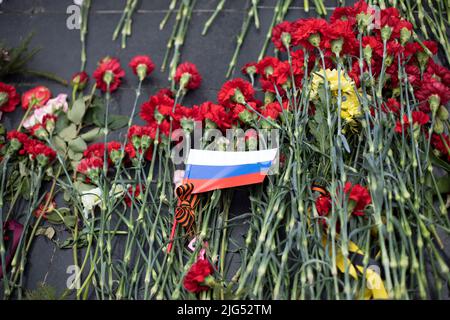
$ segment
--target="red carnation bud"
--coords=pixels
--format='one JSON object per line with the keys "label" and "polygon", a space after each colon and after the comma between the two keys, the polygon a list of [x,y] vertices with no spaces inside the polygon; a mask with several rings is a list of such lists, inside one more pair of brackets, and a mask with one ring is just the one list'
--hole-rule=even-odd
{"label": "red carnation bud", "polygon": [[89,80],[89,77],[87,73],[83,71],[82,72],[78,72],[73,75],[71,79],[71,86],[75,88],[76,88],[76,90],[80,91],[84,90]]}

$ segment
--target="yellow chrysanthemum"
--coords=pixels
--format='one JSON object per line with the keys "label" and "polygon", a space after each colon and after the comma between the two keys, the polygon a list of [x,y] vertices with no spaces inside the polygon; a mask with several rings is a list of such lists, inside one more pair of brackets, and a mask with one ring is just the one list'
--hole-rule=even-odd
{"label": "yellow chrysanthemum", "polygon": [[341,117],[349,122],[360,115],[361,115],[361,110],[358,98],[357,97],[356,93],[352,92],[352,93],[342,95],[341,112]]}
{"label": "yellow chrysanthemum", "polygon": [[[340,84],[342,101],[341,108],[341,117],[348,122],[353,121],[355,117],[359,116],[361,114],[360,105],[355,91],[354,82],[346,76],[344,71],[341,71],[340,78],[336,69],[331,70],[326,68],[325,75],[333,98],[337,98]],[[319,87],[324,85],[324,70],[319,70],[313,74],[311,89],[311,98],[317,98]]]}

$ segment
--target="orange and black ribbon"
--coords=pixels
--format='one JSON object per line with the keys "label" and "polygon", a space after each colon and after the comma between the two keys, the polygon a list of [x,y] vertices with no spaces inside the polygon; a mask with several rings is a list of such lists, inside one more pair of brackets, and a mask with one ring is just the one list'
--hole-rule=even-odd
{"label": "orange and black ribbon", "polygon": [[181,224],[185,229],[188,234],[192,235],[194,229],[195,221],[195,209],[198,205],[199,201],[198,195],[192,193],[194,186],[192,183],[185,183],[185,184],[178,186],[175,191],[178,198],[178,204],[175,209],[174,221],[167,250],[167,254],[171,251],[176,230],[177,224]]}
{"label": "orange and black ribbon", "polygon": [[176,221],[184,227],[187,233],[192,233],[193,227],[195,223],[195,209],[198,204],[199,200],[198,196],[195,194],[191,194],[195,186],[191,183],[186,183],[176,188],[176,194],[179,200],[179,202],[175,210],[175,217]]}

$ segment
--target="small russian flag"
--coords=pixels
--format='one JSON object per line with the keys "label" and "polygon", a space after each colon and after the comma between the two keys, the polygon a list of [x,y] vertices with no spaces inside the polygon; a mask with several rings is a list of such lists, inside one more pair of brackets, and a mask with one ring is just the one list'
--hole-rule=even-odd
{"label": "small russian flag", "polygon": [[274,163],[278,148],[265,150],[241,152],[219,151],[201,150],[191,149],[188,156],[185,170],[184,183],[192,183],[194,187],[193,193],[201,193],[213,190],[252,184],[262,183],[268,172]]}

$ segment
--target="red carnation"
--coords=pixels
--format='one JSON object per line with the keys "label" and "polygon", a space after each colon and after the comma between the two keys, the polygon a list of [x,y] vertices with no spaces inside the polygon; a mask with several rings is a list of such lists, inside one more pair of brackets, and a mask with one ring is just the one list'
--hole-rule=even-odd
{"label": "red carnation", "polygon": [[141,192],[141,187],[140,185],[136,185],[134,193],[133,192],[133,188],[131,185],[128,189],[124,199],[125,202],[128,207],[131,207],[132,203],[131,195],[133,198],[137,198],[140,196]]}
{"label": "red carnation", "polygon": [[327,216],[329,213],[331,209],[331,200],[329,196],[320,195],[316,200],[315,202],[316,208],[317,211],[320,216]]}
{"label": "red carnation", "polygon": [[20,98],[16,91],[16,89],[12,86],[2,82],[0,82],[0,112],[10,112],[14,111],[16,107],[19,103],[20,102]]}
{"label": "red carnation", "polygon": [[326,35],[328,23],[323,19],[310,18],[306,19],[301,19],[294,22],[293,42],[302,46],[307,49],[312,49],[315,47],[323,47],[324,42],[326,39]]}
{"label": "red carnation", "polygon": [[30,107],[32,107],[37,108],[42,106],[50,99],[52,95],[50,90],[46,87],[42,86],[38,86],[34,88],[29,90],[22,95],[22,108],[26,110]]}
{"label": "red carnation", "polygon": [[364,187],[358,184],[353,185],[349,182],[347,182],[344,187],[344,191],[348,196],[350,201],[350,207],[352,207],[352,214],[356,216],[360,216],[364,215],[364,209],[372,202],[370,194],[368,190]]}
{"label": "red carnation", "polygon": [[125,150],[128,154],[131,159],[136,158],[137,151],[140,154],[144,153],[144,159],[151,160],[153,152],[151,142],[156,136],[156,132],[154,127],[146,126],[139,126],[135,125],[129,128],[128,137],[129,142],[125,148]]}
{"label": "red carnation", "polygon": [[263,79],[268,80],[272,79],[273,74],[277,66],[280,62],[281,61],[277,58],[269,56],[266,56],[261,60],[257,63],[256,68],[257,66],[257,72]]}
{"label": "red carnation", "polygon": [[201,113],[206,123],[206,128],[215,128],[217,127],[223,130],[231,128],[231,121],[229,115],[223,106],[215,104],[209,101],[208,101],[203,103],[203,104],[199,106]]}
{"label": "red carnation", "polygon": [[241,72],[245,75],[252,76],[257,72],[257,63],[255,62],[250,62],[246,64],[241,68]]}
{"label": "red carnation", "polygon": [[120,142],[116,141],[111,141],[107,143],[108,157],[108,163],[117,163],[120,159],[121,161],[121,152],[122,146]]}
{"label": "red carnation", "polygon": [[281,108],[279,103],[277,102],[273,102],[266,105],[266,106],[262,108],[261,113],[265,118],[270,118],[273,120],[277,120],[281,112]]}
{"label": "red carnation", "polygon": [[450,150],[449,152],[450,144],[450,138],[448,135],[444,134],[440,135],[436,134],[432,134],[431,141],[432,146],[439,152],[441,156],[443,156],[450,164]]}
{"label": "red carnation", "polygon": [[249,82],[244,80],[240,78],[235,78],[237,79],[230,80],[225,83],[220,90],[218,94],[218,99],[219,103],[226,107],[230,107],[237,103],[251,102],[254,98],[254,88]]}
{"label": "red carnation", "polygon": [[183,89],[192,90],[197,89],[200,85],[202,81],[202,78],[198,71],[196,66],[192,63],[188,62],[184,62],[177,67],[174,79],[176,83],[178,83]]}
{"label": "red carnation", "polygon": [[129,66],[133,71],[134,74],[138,76],[140,80],[142,80],[152,73],[155,67],[154,63],[153,62],[149,56],[143,55],[138,55],[140,56],[136,56],[130,61]]}
{"label": "red carnation", "polygon": [[200,107],[196,106],[194,106],[191,108],[186,107],[182,106],[178,106],[175,111],[174,115],[173,116],[176,122],[180,124],[180,125],[184,130],[191,131],[194,129],[194,123],[198,121],[203,121],[203,116],[200,110]]}
{"label": "red carnation", "polygon": [[[413,125],[422,126],[429,122],[430,118],[427,114],[421,111],[413,111],[412,114],[412,119]],[[397,121],[396,125],[395,130],[398,133],[402,133],[402,131],[406,131],[409,127],[410,123],[409,124],[408,116],[405,114],[403,117],[403,127],[400,121]]]}
{"label": "red carnation", "polygon": [[95,157],[99,158],[103,158],[104,156],[104,143],[95,143],[90,145],[89,145],[85,151],[83,152],[83,156],[87,158]]}
{"label": "red carnation", "polygon": [[277,49],[283,52],[286,51],[286,45],[290,46],[292,39],[291,35],[293,28],[292,23],[288,21],[283,21],[275,26],[272,31],[272,41]]}
{"label": "red carnation", "polygon": [[120,63],[118,59],[109,57],[105,57],[100,61],[96,70],[94,71],[93,76],[96,79],[97,87],[105,93],[108,89],[108,82],[109,84],[109,91],[113,92],[118,89],[121,83],[121,79],[125,76],[125,71],[121,68]]}
{"label": "red carnation", "polygon": [[423,81],[421,87],[416,92],[416,98],[420,101],[424,103],[420,106],[420,110],[425,112],[429,112],[431,107],[436,107],[436,108],[440,105],[445,105],[450,99],[450,88],[442,83],[435,80],[429,81]]}
{"label": "red carnation", "polygon": [[23,147],[29,138],[25,133],[19,132],[15,130],[14,130],[7,132],[7,138],[10,143],[11,147],[15,153],[17,151],[19,155],[24,155],[25,151]]}
{"label": "red carnation", "polygon": [[384,107],[384,105],[382,106],[382,110],[386,113],[392,112],[396,114],[399,114],[401,109],[400,103],[395,99],[393,98],[389,98],[386,103]]}
{"label": "red carnation", "polygon": [[30,134],[35,137],[42,140],[45,140],[48,136],[47,130],[45,128],[41,123],[37,123],[29,129]]}
{"label": "red carnation", "polygon": [[356,23],[356,13],[354,8],[352,7],[338,7],[334,9],[330,18],[330,23],[334,23],[336,21],[349,21],[349,22],[353,27]]}
{"label": "red carnation", "polygon": [[29,156],[31,160],[37,160],[40,165],[44,166],[55,159],[57,153],[53,149],[49,147],[40,141],[31,139],[28,139],[24,145],[25,153]]}
{"label": "red carnation", "polygon": [[205,280],[213,274],[214,270],[212,266],[207,259],[201,259],[194,263],[189,270],[185,277],[184,276],[183,284],[186,290],[193,293],[197,293],[209,290],[210,286],[207,285]]}
{"label": "red carnation", "polygon": [[431,80],[442,82],[445,86],[450,87],[450,70],[445,67],[440,65],[436,63],[432,60],[430,60],[427,66],[427,68],[424,75],[424,78],[427,82]]}
{"label": "red carnation", "polygon": [[327,30],[326,34],[329,41],[325,41],[325,46],[330,49],[335,53],[338,52],[343,54],[356,55],[359,48],[359,44],[353,32],[353,25],[348,21],[338,20],[327,26]]}
{"label": "red carnation", "polygon": [[174,105],[174,100],[170,97],[164,94],[158,94],[153,96],[146,102],[141,105],[140,117],[150,125],[156,123],[160,123],[164,120],[166,115],[170,115]]}
{"label": "red carnation", "polygon": [[97,157],[88,157],[90,158],[85,158],[81,160],[77,167],[77,171],[83,174],[88,175],[89,175],[91,171],[100,170],[103,168],[103,161],[101,158]]}
{"label": "red carnation", "polygon": [[[292,66],[293,72],[295,76],[303,77],[304,73],[304,66],[305,62],[304,57],[304,51],[300,49],[296,50],[291,53]],[[315,60],[314,59],[311,55],[309,58],[309,63],[313,62]]]}

